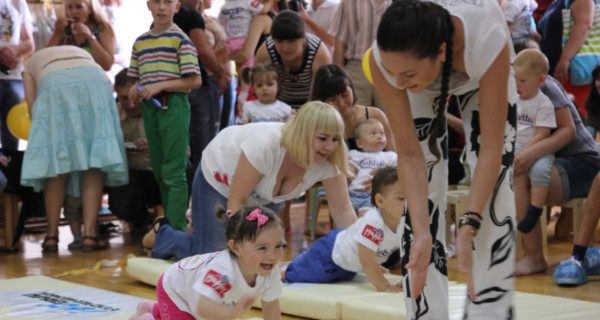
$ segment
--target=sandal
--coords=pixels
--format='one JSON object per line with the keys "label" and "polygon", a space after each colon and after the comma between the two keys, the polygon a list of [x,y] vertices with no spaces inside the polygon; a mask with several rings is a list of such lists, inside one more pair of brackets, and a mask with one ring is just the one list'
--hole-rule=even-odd
{"label": "sandal", "polygon": [[78,236],[74,236],[74,241],[69,244],[68,245],[68,249],[71,250],[82,250],[83,246],[83,237],[80,235],[76,235]]}
{"label": "sandal", "polygon": [[156,235],[162,226],[162,225],[169,224],[169,222],[167,218],[163,216],[156,218],[153,222],[149,228],[147,233],[144,236],[142,240],[142,250],[146,255],[150,256],[155,242]]}
{"label": "sandal", "polygon": [[[58,244],[59,240],[58,236],[46,236],[41,246],[42,248],[42,252],[47,253],[51,253],[58,252]],[[55,243],[53,244],[47,244],[48,241],[55,241]]]}
{"label": "sandal", "polygon": [[[83,236],[83,240],[82,251],[85,252],[91,252],[108,248],[108,243],[102,241],[96,236]],[[94,241],[94,244],[90,245],[91,244],[85,244],[85,240],[90,240]]]}

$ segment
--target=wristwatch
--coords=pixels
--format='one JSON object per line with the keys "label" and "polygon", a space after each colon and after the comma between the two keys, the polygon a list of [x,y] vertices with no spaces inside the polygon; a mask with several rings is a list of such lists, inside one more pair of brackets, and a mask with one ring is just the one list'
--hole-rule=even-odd
{"label": "wristwatch", "polygon": [[459,218],[459,230],[462,226],[467,225],[472,226],[474,230],[474,234],[477,234],[478,230],[480,229],[481,223],[479,220],[468,217],[471,215],[475,215],[481,218],[481,215],[471,212],[467,212],[462,214]]}

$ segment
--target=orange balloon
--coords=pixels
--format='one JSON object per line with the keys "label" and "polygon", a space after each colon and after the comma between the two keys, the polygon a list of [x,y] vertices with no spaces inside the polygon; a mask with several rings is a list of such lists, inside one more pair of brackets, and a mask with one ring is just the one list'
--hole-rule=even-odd
{"label": "orange balloon", "polygon": [[7,119],[7,126],[12,135],[22,140],[28,140],[28,136],[31,124],[31,120],[29,116],[28,106],[26,102],[24,101],[11,108],[8,114]]}

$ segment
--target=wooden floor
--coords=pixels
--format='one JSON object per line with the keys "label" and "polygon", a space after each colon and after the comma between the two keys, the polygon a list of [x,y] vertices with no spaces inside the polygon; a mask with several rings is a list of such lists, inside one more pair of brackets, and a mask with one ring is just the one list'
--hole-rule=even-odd
{"label": "wooden floor", "polygon": [[[128,234],[112,233],[110,239],[110,249],[91,253],[85,253],[77,251],[71,252],[67,249],[67,245],[73,239],[67,226],[60,228],[59,252],[51,254],[42,254],[40,247],[44,234],[27,234],[23,237],[20,251],[16,253],[0,253],[0,279],[4,279],[38,275],[54,276],[63,280],[149,299],[155,299],[154,288],[129,278],[122,267],[123,260],[130,254],[139,255],[140,240],[133,240]],[[600,276],[592,277],[587,285],[574,288],[562,288],[555,285],[552,276],[553,269],[559,262],[570,254],[572,244],[570,240],[556,241],[550,236],[547,257],[550,267],[546,273],[516,279],[516,287],[518,291],[570,298],[596,302],[600,302]],[[293,226],[288,239],[289,245],[286,250],[285,259],[289,260],[300,251],[305,240],[304,231],[304,204],[294,204],[292,208],[291,220]],[[449,259],[449,279],[461,282],[456,271],[456,259]],[[260,317],[260,311],[252,310],[247,317]],[[320,220],[327,221],[326,210],[322,210]],[[91,267],[96,266],[99,262],[102,267],[98,269],[90,271]],[[282,319],[301,319],[287,316]]]}

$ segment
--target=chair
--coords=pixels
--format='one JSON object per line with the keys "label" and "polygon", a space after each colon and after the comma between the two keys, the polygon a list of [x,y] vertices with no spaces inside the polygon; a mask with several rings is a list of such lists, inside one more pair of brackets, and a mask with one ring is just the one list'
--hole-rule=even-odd
{"label": "chair", "polygon": [[[555,232],[555,238],[559,239],[566,238],[571,230],[573,231],[574,242],[577,238],[577,234],[578,234],[583,214],[586,198],[574,198],[562,204],[558,205],[561,209],[561,214],[562,218],[560,218],[556,225]],[[572,220],[568,221],[568,215],[572,212]],[[551,210],[551,207],[547,207],[546,210]],[[594,242],[592,238],[590,245]]]}
{"label": "chair", "polygon": [[310,237],[311,240],[314,240],[315,236],[315,232],[316,228],[319,209],[321,204],[325,200],[326,202],[326,196],[325,191],[323,186],[319,184],[314,186],[310,188],[306,191],[306,213],[308,217]]}
{"label": "chair", "polygon": [[18,204],[21,201],[19,196],[15,194],[5,192],[0,194],[0,201],[2,204],[3,211],[2,209],[1,213],[3,216],[2,220],[2,225],[0,225],[0,241],[2,241],[3,245],[0,245],[1,246],[8,250],[12,249],[14,236],[17,225],[19,214]]}
{"label": "chair", "polygon": [[454,212],[455,226],[457,229],[460,214],[466,212],[466,208],[467,204],[469,191],[468,186],[460,186],[449,186],[449,189],[447,193],[447,200],[446,223],[446,240],[447,244],[451,244],[451,228],[452,222],[451,217]]}

